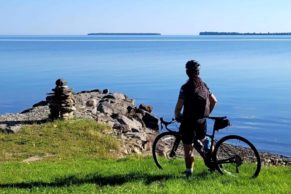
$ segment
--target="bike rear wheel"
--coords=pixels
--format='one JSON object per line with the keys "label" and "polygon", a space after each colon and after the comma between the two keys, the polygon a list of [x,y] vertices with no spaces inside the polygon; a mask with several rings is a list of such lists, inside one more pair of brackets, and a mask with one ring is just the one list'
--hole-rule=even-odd
{"label": "bike rear wheel", "polygon": [[261,163],[259,154],[254,145],[246,139],[242,137],[234,135],[229,135],[231,136],[226,136],[217,142],[214,152],[215,160],[217,164],[217,168],[220,173],[229,175],[237,177],[241,177],[254,178],[258,176],[261,168]]}
{"label": "bike rear wheel", "polygon": [[180,137],[178,133],[176,132],[165,132],[157,136],[153,144],[152,150],[153,158],[157,167],[161,169],[168,168],[175,165],[175,166],[183,164],[184,160],[184,156],[183,145]]}

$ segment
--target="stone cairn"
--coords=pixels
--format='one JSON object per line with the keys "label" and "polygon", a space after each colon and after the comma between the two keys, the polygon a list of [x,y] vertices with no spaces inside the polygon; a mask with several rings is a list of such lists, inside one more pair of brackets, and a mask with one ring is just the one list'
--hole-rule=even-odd
{"label": "stone cairn", "polygon": [[49,118],[52,120],[60,118],[63,119],[69,119],[74,117],[74,111],[76,110],[75,105],[75,99],[72,91],[67,85],[66,81],[59,78],[56,82],[56,87],[52,90],[53,92],[48,94],[48,96],[46,99],[49,104],[50,113]]}

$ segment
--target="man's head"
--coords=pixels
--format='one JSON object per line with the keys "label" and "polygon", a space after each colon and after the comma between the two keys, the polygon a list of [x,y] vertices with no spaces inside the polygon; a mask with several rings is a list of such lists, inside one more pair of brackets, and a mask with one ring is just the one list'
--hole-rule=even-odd
{"label": "man's head", "polygon": [[200,66],[200,65],[197,61],[193,60],[191,60],[187,62],[186,65],[186,74],[187,74],[189,78],[194,78],[199,76]]}

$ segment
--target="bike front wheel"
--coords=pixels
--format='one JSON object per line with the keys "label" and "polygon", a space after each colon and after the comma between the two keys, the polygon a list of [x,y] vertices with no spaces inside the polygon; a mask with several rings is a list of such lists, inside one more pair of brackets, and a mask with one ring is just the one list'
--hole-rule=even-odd
{"label": "bike front wheel", "polygon": [[166,132],[159,135],[158,135],[153,143],[152,150],[153,158],[157,167],[161,169],[174,167],[175,166],[177,167],[182,165],[184,161],[184,155],[183,146],[179,133],[175,132]]}
{"label": "bike front wheel", "polygon": [[229,175],[237,177],[241,177],[254,178],[258,176],[261,168],[261,163],[259,154],[254,145],[246,139],[242,137],[235,135],[230,135],[224,137],[217,142],[214,152],[215,161],[217,164],[217,168],[220,173]]}

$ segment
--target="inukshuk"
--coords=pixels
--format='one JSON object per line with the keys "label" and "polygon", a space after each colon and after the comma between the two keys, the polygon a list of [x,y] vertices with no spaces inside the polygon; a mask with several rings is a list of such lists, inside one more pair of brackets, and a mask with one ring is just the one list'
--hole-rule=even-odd
{"label": "inukshuk", "polygon": [[53,92],[48,94],[47,101],[49,102],[50,114],[50,119],[54,120],[60,118],[64,119],[68,119],[74,117],[75,105],[75,99],[72,91],[67,85],[66,81],[59,78],[56,82],[56,87],[52,90]]}

